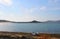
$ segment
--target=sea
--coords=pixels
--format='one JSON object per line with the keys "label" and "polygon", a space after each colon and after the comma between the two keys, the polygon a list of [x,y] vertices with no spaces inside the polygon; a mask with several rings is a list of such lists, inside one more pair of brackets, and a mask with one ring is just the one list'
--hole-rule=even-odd
{"label": "sea", "polygon": [[60,34],[60,23],[0,23],[0,31],[4,31],[15,32],[33,32],[46,33],[53,33]]}

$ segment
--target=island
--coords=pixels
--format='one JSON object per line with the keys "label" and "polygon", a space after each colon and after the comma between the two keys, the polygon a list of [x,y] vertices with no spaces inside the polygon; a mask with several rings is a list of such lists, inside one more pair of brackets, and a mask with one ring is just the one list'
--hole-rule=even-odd
{"label": "island", "polygon": [[12,21],[4,20],[0,20],[0,23],[3,22],[15,23],[41,23],[40,21],[32,20],[34,21],[24,22],[18,22]]}
{"label": "island", "polygon": [[10,22],[12,21],[4,20],[0,20],[0,22]]}
{"label": "island", "polygon": [[4,20],[0,20],[0,23],[4,23],[2,22],[7,23],[5,22],[14,23],[60,23],[60,20],[54,21],[47,21],[43,22],[35,20],[26,22],[20,22],[12,21]]}
{"label": "island", "polygon": [[42,23],[60,23],[60,20],[54,21],[49,20],[44,22]]}
{"label": "island", "polygon": [[39,21],[34,20],[29,23],[43,23]]}

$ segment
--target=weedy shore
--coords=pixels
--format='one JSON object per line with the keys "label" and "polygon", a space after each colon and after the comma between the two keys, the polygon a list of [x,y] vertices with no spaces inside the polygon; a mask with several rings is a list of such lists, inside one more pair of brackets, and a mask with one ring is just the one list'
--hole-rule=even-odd
{"label": "weedy shore", "polygon": [[44,33],[40,33],[36,34],[36,32],[34,36],[32,33],[20,32],[2,32],[1,30],[0,35],[0,39],[60,39],[60,34],[52,34]]}

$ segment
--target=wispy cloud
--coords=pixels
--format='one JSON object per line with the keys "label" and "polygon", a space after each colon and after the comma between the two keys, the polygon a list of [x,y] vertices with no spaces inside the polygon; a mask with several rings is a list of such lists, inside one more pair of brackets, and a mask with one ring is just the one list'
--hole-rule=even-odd
{"label": "wispy cloud", "polygon": [[47,10],[52,10],[55,11],[53,10],[57,11],[55,10],[60,10],[60,7],[53,7],[55,8],[50,8]]}
{"label": "wispy cloud", "polygon": [[8,6],[12,5],[12,0],[0,0],[0,4],[2,4]]}
{"label": "wispy cloud", "polygon": [[60,0],[48,0],[48,4],[53,6],[60,5]]}
{"label": "wispy cloud", "polygon": [[22,15],[23,13],[24,17],[26,14],[27,17],[30,16],[30,15],[40,9],[36,7],[26,8],[22,6],[21,8],[20,6],[20,11]]}
{"label": "wispy cloud", "polygon": [[42,11],[44,11],[48,8],[45,6],[44,6],[40,7],[41,12]]}
{"label": "wispy cloud", "polygon": [[0,18],[1,16],[2,15],[4,14],[2,13],[4,12],[0,11]]}
{"label": "wispy cloud", "polygon": [[58,3],[60,0],[48,0],[48,2],[53,3]]}
{"label": "wispy cloud", "polygon": [[60,10],[60,7],[55,7],[57,6],[52,7],[42,6],[41,8],[40,6],[40,11],[43,11],[41,12],[45,11],[54,10],[52,11],[56,10]]}
{"label": "wispy cloud", "polygon": [[[24,1],[20,1],[20,0],[17,1],[15,0],[14,2],[13,0],[0,0],[0,19],[14,20],[13,21],[30,21],[30,20],[40,20],[40,21],[46,21],[47,19],[54,19],[55,16],[58,16],[59,12],[58,11],[60,10],[60,7],[59,6],[60,6],[60,4],[59,4],[60,0],[48,0],[49,2],[48,4],[45,1],[43,2],[43,0],[41,0],[40,2],[38,0],[37,1],[36,0],[31,1],[28,3],[28,1],[27,0],[24,2]],[[6,6],[10,6],[13,5],[13,8],[12,7],[6,7]],[[58,14],[57,15],[55,13],[55,11],[58,12]],[[53,17],[52,15],[56,15]],[[58,18],[59,19],[59,17],[57,17],[55,19]],[[53,11],[53,12],[50,12],[50,11]],[[48,1],[46,0],[46,1]],[[27,2],[27,3],[26,2]],[[32,2],[32,3],[31,3]],[[14,5],[13,4],[14,4]],[[32,4],[33,4],[33,5]],[[51,14],[50,13],[51,13]],[[52,14],[53,13],[53,14]],[[52,15],[51,14],[52,14]]]}

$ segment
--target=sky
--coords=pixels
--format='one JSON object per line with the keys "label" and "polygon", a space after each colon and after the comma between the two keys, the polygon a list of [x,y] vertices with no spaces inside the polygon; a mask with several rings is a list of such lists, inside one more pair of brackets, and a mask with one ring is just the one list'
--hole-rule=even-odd
{"label": "sky", "polygon": [[0,0],[0,20],[4,20],[17,21],[30,21],[34,20],[41,21],[54,20],[60,20],[60,0]]}

